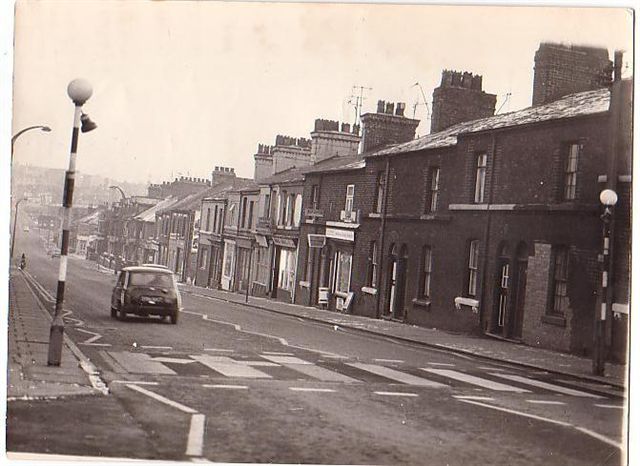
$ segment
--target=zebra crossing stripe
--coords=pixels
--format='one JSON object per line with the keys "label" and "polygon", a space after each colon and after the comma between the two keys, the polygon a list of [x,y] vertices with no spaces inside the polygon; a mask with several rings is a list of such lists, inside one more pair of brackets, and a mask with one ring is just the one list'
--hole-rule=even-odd
{"label": "zebra crossing stripe", "polygon": [[521,393],[527,393],[531,391],[521,388],[515,387],[485,379],[457,371],[445,369],[438,369],[422,368],[424,371],[455,380],[497,391]]}
{"label": "zebra crossing stripe", "polygon": [[225,356],[215,356],[205,354],[201,355],[190,355],[191,358],[214,370],[225,376],[231,377],[248,378],[261,378],[266,379],[271,378],[271,376],[248,365],[238,363],[238,361]]}
{"label": "zebra crossing stripe", "polygon": [[346,363],[346,365],[390,379],[399,382],[410,385],[437,388],[448,388],[448,385],[443,384],[419,377],[382,366],[372,364],[360,363]]}
{"label": "zebra crossing stripe", "polygon": [[491,373],[490,375],[525,384],[568,395],[580,397],[584,397],[602,399],[603,397],[589,393],[541,381],[516,375],[497,373]]}
{"label": "zebra crossing stripe", "polygon": [[352,378],[334,371],[330,370],[295,357],[285,356],[273,356],[263,354],[262,357],[268,360],[291,369],[318,380],[325,382],[355,383],[359,381]]}
{"label": "zebra crossing stripe", "polygon": [[384,396],[388,396],[409,397],[418,397],[418,394],[414,393],[400,392],[393,392],[379,391],[375,391],[374,394]]}
{"label": "zebra crossing stripe", "polygon": [[158,361],[154,361],[152,357],[144,353],[118,352],[107,352],[126,372],[133,373],[153,374],[176,375],[176,372],[166,366]]}

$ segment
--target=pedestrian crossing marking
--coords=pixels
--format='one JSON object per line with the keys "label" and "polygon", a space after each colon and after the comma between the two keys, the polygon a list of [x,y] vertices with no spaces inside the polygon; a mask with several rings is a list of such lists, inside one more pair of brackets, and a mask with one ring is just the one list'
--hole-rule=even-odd
{"label": "pedestrian crossing marking", "polygon": [[453,398],[464,400],[468,400],[485,401],[493,401],[494,399],[493,397],[479,396],[467,395],[469,396],[461,395],[454,395]]}
{"label": "pedestrian crossing marking", "polygon": [[117,352],[108,352],[109,355],[122,367],[128,372],[135,373],[170,375],[176,375],[176,372],[157,361],[154,361],[152,357],[147,354],[143,353]]}
{"label": "pedestrian crossing marking", "polygon": [[598,404],[593,405],[600,408],[611,409],[624,409],[624,406],[616,405],[610,405]]}
{"label": "pedestrian crossing marking", "polygon": [[455,364],[445,363],[431,362],[427,362],[427,364],[435,366],[450,367],[455,367]]}
{"label": "pedestrian crossing marking", "polygon": [[414,393],[400,392],[393,392],[379,391],[375,391],[374,394],[384,396],[388,396],[409,397],[418,397],[418,394]]}
{"label": "pedestrian crossing marking", "polygon": [[360,363],[346,363],[346,365],[390,379],[399,382],[410,385],[421,386],[435,388],[443,388],[448,387],[447,385],[432,381],[382,366],[372,364]]}
{"label": "pedestrian crossing marking", "polygon": [[214,370],[215,371],[229,377],[252,378],[271,378],[271,376],[252,367],[247,365],[240,364],[235,360],[225,356],[213,356],[204,354],[202,355],[190,355],[191,358]]}
{"label": "pedestrian crossing marking", "polygon": [[265,351],[260,354],[265,355],[284,356],[294,356],[294,353],[280,352]]}
{"label": "pedestrian crossing marking", "polygon": [[496,382],[453,370],[443,369],[438,369],[422,368],[424,371],[448,378],[497,391],[521,393],[528,393],[528,390]]}
{"label": "pedestrian crossing marking", "polygon": [[235,389],[248,390],[248,386],[242,385],[238,385],[218,384],[203,384],[202,387],[205,388],[214,388],[231,389]]}
{"label": "pedestrian crossing marking", "polygon": [[334,392],[337,390],[325,388],[317,388],[297,387],[289,387],[289,390],[293,391],[306,392],[327,392],[329,393]]}
{"label": "pedestrian crossing marking", "polygon": [[604,397],[589,393],[545,382],[516,375],[497,373],[492,373],[490,375],[507,379],[512,381],[530,385],[559,393],[580,397],[584,397],[600,399]]}
{"label": "pedestrian crossing marking", "polygon": [[527,403],[536,404],[555,405],[566,405],[566,403],[558,401],[548,400],[526,400]]}
{"label": "pedestrian crossing marking", "polygon": [[401,364],[405,362],[402,360],[390,359],[386,359],[378,358],[373,360],[376,362],[385,363],[383,362],[390,363],[397,363]]}
{"label": "pedestrian crossing marking", "polygon": [[153,360],[155,361],[167,363],[180,364],[188,364],[197,362],[191,359],[183,359],[168,357],[154,357]]}
{"label": "pedestrian crossing marking", "polygon": [[351,383],[358,382],[358,380],[352,378],[334,371],[313,364],[298,358],[291,357],[271,356],[263,355],[264,358],[274,362],[280,363],[284,366],[308,376],[324,382],[334,382]]}

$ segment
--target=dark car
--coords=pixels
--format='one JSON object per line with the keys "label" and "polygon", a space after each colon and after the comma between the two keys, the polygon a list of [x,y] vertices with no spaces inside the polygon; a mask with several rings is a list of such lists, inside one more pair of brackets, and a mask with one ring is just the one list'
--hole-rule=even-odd
{"label": "dark car", "polygon": [[111,298],[111,316],[125,321],[127,314],[143,316],[156,315],[162,317],[169,317],[172,324],[176,324],[178,320],[178,314],[181,308],[181,298],[173,274],[169,269],[145,266],[132,266],[123,268],[119,273]]}

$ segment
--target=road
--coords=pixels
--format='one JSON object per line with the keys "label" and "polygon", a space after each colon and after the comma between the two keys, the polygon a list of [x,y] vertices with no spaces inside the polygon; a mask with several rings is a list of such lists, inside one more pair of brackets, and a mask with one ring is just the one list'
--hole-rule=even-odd
{"label": "road", "polygon": [[[98,270],[95,263],[71,257],[68,269],[65,306],[66,332],[98,368],[111,393],[108,397],[95,397],[95,404],[106,398],[115,398],[150,438],[154,458],[224,462],[342,464],[437,464],[548,465],[621,464],[621,427],[624,413],[622,399],[597,395],[585,385],[554,375],[406,344],[388,339],[339,330],[327,325],[222,301],[183,287],[183,311],[176,326],[157,319],[128,318],[125,322],[109,317],[109,297],[116,276]],[[16,251],[27,251],[29,275],[52,296],[56,291],[58,259],[48,257],[36,228],[28,233],[19,236]],[[105,423],[104,429],[117,429],[117,419]],[[88,451],[86,455],[110,455],[110,451]],[[130,457],[139,457],[135,445],[131,445]]]}

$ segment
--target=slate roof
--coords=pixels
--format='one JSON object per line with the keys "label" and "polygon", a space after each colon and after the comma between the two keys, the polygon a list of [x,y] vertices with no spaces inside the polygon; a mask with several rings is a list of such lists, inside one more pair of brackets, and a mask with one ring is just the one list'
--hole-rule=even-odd
{"label": "slate roof", "polygon": [[291,167],[273,175],[258,182],[259,185],[266,185],[287,183],[300,182],[304,181],[304,175],[303,170],[308,167]]}
{"label": "slate roof", "polygon": [[360,155],[348,157],[346,156],[336,156],[322,161],[303,169],[304,174],[346,171],[361,169],[365,167],[365,158],[367,154],[360,154]]}
{"label": "slate roof", "polygon": [[544,105],[535,106],[516,111],[461,123],[457,124],[442,131],[424,136],[419,138],[399,145],[389,146],[368,155],[372,157],[384,155],[391,155],[429,149],[452,146],[456,145],[458,135],[483,131],[510,127],[590,115],[605,112],[609,110],[610,92],[607,88],[603,88],[569,95]]}
{"label": "slate roof", "polygon": [[155,222],[155,218],[156,212],[169,208],[174,204],[175,204],[182,199],[178,197],[171,196],[162,200],[155,205],[141,212],[133,218],[145,222]]}
{"label": "slate roof", "polygon": [[197,192],[189,195],[183,198],[178,202],[172,205],[157,211],[160,213],[164,213],[172,211],[194,211],[199,209],[203,199],[207,198],[218,197],[223,194],[232,191],[236,191],[255,184],[253,180],[245,178],[232,178]]}

